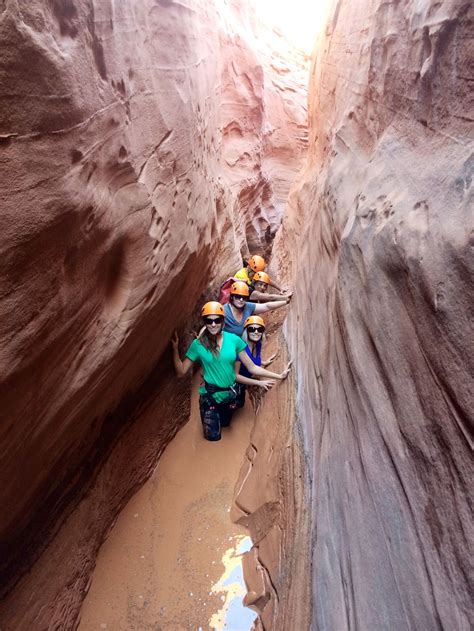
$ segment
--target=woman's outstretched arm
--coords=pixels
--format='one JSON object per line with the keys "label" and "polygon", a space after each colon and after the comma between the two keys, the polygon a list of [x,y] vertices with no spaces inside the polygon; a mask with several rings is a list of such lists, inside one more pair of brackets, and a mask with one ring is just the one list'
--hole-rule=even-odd
{"label": "woman's outstretched arm", "polygon": [[182,377],[188,372],[191,367],[193,362],[188,358],[186,358],[182,361],[179,356],[178,343],[179,345],[179,338],[176,330],[173,334],[171,341],[173,349],[173,360],[176,373],[178,377]]}
{"label": "woman's outstretched arm", "polygon": [[277,352],[273,354],[267,359],[266,360],[262,360],[261,365],[261,366],[265,368],[274,361],[278,354],[278,352]]}
{"label": "woman's outstretched arm", "polygon": [[288,304],[290,300],[289,297],[284,300],[278,301],[280,300],[267,302],[263,304],[256,304],[254,312],[255,316],[256,315],[268,312],[274,310],[278,309]]}
{"label": "woman's outstretched arm", "polygon": [[286,378],[290,370],[292,362],[290,361],[287,366],[282,373],[275,373],[258,366],[257,367],[244,350],[237,354],[240,360],[251,374],[255,376],[267,378],[274,379],[282,380]]}
{"label": "woman's outstretched arm", "polygon": [[272,294],[261,292],[254,289],[250,295],[250,301],[255,302],[259,301],[262,303],[266,303],[274,301],[285,301],[290,299],[293,293],[283,294]]}
{"label": "woman's outstretched arm", "polygon": [[263,380],[249,378],[239,374],[241,362],[237,361],[235,367],[235,371],[236,381],[241,384],[245,385],[256,386],[264,388],[264,390],[268,390],[275,385],[275,379],[261,379]]}

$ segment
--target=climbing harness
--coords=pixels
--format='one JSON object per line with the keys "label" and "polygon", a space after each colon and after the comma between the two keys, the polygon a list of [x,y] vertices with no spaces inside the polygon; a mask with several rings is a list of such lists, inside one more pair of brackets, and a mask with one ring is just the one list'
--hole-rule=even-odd
{"label": "climbing harness", "polygon": [[[220,440],[221,436],[221,428],[229,426],[232,418],[232,414],[238,406],[238,398],[240,394],[239,384],[235,383],[231,386],[227,388],[219,387],[215,385],[204,382],[206,392],[200,395],[199,404],[204,436],[207,440],[214,441]],[[217,392],[230,392],[230,397],[221,403],[217,403],[211,395]]]}
{"label": "climbing harness", "polygon": [[219,392],[229,392],[229,398],[224,401],[225,404],[230,404],[230,408],[232,406],[238,396],[239,392],[239,385],[235,382],[232,386],[228,387],[220,387],[209,383],[204,381],[204,385],[206,392],[206,394],[214,401],[212,394]]}

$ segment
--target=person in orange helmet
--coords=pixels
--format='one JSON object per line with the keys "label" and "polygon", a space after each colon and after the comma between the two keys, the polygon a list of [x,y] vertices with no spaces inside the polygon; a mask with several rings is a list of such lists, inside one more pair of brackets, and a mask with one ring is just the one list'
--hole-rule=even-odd
{"label": "person in orange helmet", "polygon": [[[266,261],[262,256],[258,255],[254,255],[249,258],[246,266],[239,270],[234,276],[234,280],[241,280],[245,282],[249,285],[252,283],[253,277],[255,273],[262,272],[266,269]],[[275,282],[271,282],[272,286],[278,291],[281,292],[280,288]]]}
{"label": "person in orange helmet", "polygon": [[271,283],[269,275],[263,271],[259,271],[254,274],[250,286],[250,295],[249,300],[252,302],[266,303],[265,302],[280,300],[286,300],[291,298],[293,292],[289,292],[284,294],[276,294],[268,293],[268,287]]}
{"label": "person in orange helmet", "polygon": [[252,315],[260,315],[287,305],[291,297],[287,297],[283,300],[268,301],[264,304],[258,304],[253,302],[249,302],[250,291],[248,285],[243,281],[237,281],[233,283],[230,292],[230,302],[224,305],[225,319],[224,330],[242,337],[244,330],[244,324],[247,318]]}
{"label": "person in orange helmet", "polygon": [[240,376],[236,375],[236,361],[240,360],[251,375],[265,378],[255,384],[267,389],[277,381],[286,378],[290,369],[290,365],[281,373],[274,373],[254,364],[245,351],[246,343],[239,337],[224,330],[224,307],[218,302],[208,302],[200,309],[205,329],[200,337],[193,340],[186,353],[185,359],[181,360],[179,354],[179,339],[176,330],[172,336],[173,360],[177,377],[185,376],[195,361],[202,365],[204,383],[201,387],[199,404],[204,437],[211,441],[221,440],[221,428],[229,425],[236,406],[236,399],[238,391],[236,383],[240,381]]}
{"label": "person in orange helmet", "polygon": [[[265,323],[262,317],[253,315],[247,318],[244,324],[244,332],[242,338],[247,344],[245,351],[255,365],[266,367],[276,358],[276,353],[266,360],[262,360],[262,348],[265,329]],[[237,364],[236,369],[239,376],[239,393],[237,399],[237,407],[241,408],[245,405],[246,386],[251,385],[259,385],[258,380],[254,379],[244,364],[240,360]]]}

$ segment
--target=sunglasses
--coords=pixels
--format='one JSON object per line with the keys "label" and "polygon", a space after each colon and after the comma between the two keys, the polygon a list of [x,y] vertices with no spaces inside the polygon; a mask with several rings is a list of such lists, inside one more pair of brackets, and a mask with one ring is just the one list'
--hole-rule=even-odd
{"label": "sunglasses", "polygon": [[217,316],[219,317],[205,317],[203,318],[204,322],[207,325],[220,324],[224,321],[224,318],[221,316]]}
{"label": "sunglasses", "polygon": [[248,302],[249,298],[248,296],[244,296],[236,294],[231,294],[232,298],[235,299],[240,299]]}
{"label": "sunglasses", "polygon": [[259,326],[249,326],[248,325],[247,330],[249,333],[263,333],[265,329],[263,327]]}

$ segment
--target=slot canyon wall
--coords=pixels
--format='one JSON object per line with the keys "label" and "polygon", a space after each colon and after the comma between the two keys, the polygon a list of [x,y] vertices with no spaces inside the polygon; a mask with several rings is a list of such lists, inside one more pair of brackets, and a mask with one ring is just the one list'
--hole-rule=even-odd
{"label": "slot canyon wall", "polygon": [[474,373],[474,297],[473,100],[473,6],[470,1],[334,1],[310,74],[308,160],[294,188],[275,245],[282,273],[295,280],[295,297],[285,329],[291,353],[296,361],[297,407],[312,475],[312,556],[313,628],[328,631],[351,629],[444,629],[466,631],[474,626],[472,602],[472,516]]}
{"label": "slot canyon wall", "polygon": [[[306,60],[301,52],[288,49],[284,57],[272,47],[281,36],[259,24],[246,2],[196,0],[186,3],[165,0],[119,3],[111,1],[36,0],[27,3],[0,1],[1,54],[0,59],[0,154],[2,211],[0,218],[0,397],[2,406],[0,432],[0,547],[2,594],[1,629],[70,628],[78,612],[99,544],[125,500],[152,470],[159,454],[189,414],[189,390],[173,380],[166,351],[173,328],[185,328],[201,296],[210,297],[208,288],[241,267],[240,253],[268,248],[279,223],[290,182],[301,166],[306,149]],[[161,409],[158,418],[145,409],[136,428],[129,428],[147,396]]]}

